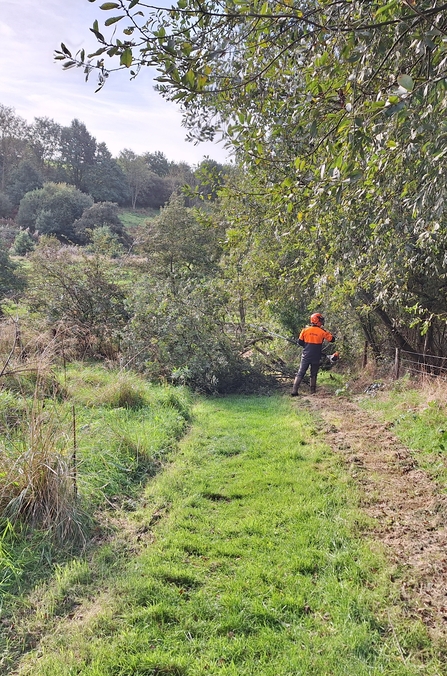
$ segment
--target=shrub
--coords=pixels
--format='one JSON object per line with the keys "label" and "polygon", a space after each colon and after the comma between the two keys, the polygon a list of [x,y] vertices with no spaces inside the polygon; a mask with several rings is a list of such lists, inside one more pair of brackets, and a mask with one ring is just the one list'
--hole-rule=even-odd
{"label": "shrub", "polygon": [[12,246],[10,250],[13,255],[24,256],[35,248],[35,242],[27,231],[20,231],[17,235]]}
{"label": "shrub", "polygon": [[118,216],[118,206],[110,202],[99,202],[84,210],[81,218],[75,221],[74,226],[74,230],[77,241],[81,244],[86,244],[91,238],[91,233],[98,228],[108,227],[110,232],[117,237],[122,244],[130,244],[130,239],[126,234],[123,224]]}
{"label": "shrub", "polygon": [[18,166],[12,173],[9,181],[8,194],[13,204],[17,207],[25,194],[34,190],[42,188],[43,182],[42,177],[40,173],[33,164],[28,161],[24,160]]}
{"label": "shrub", "polygon": [[124,333],[122,348],[125,361],[153,378],[166,379],[181,385],[187,385],[202,392],[229,392],[243,388],[255,374],[249,362],[240,356],[238,344],[226,333],[225,314],[227,300],[224,294],[210,282],[185,280],[176,280],[175,285],[169,281],[144,284],[135,294],[133,316]]}
{"label": "shrub", "polygon": [[81,217],[83,212],[93,204],[93,199],[73,186],[65,184],[46,183],[43,188],[29,192],[22,198],[17,216],[17,221],[22,228],[28,228],[32,231],[36,230],[43,234],[50,234],[66,241],[74,241],[75,235],[73,227],[74,222]]}
{"label": "shrub", "polygon": [[55,331],[63,332],[67,342],[77,351],[78,356],[101,356],[114,357],[119,343],[120,332],[127,320],[127,312],[125,306],[125,294],[119,283],[118,270],[112,267],[109,260],[98,254],[87,256],[62,246],[53,238],[43,238],[30,257],[32,285],[27,297],[30,307],[42,313]]}
{"label": "shrub", "polygon": [[17,273],[17,266],[10,258],[8,252],[4,249],[0,242],[0,301],[6,296],[11,295],[13,291],[18,291],[22,289],[24,285],[24,281]]}

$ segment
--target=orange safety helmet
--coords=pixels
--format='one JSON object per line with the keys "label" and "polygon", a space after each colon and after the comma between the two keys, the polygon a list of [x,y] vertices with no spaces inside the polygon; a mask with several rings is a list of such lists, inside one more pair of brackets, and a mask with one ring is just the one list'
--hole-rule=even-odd
{"label": "orange safety helmet", "polygon": [[319,327],[323,326],[324,322],[324,316],[319,313],[313,313],[310,317],[310,323]]}

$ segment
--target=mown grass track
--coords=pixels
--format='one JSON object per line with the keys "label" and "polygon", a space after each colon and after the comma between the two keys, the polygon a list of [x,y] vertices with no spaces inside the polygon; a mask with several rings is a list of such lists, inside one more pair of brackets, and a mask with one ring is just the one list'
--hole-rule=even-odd
{"label": "mown grass track", "polygon": [[146,508],[135,515],[140,531],[151,532],[147,548],[128,563],[121,576],[69,620],[62,621],[57,631],[22,661],[17,673],[50,676],[145,676],[167,674],[202,676],[209,674],[239,676],[404,676],[445,674],[422,624],[405,617],[384,558],[369,539],[369,522],[358,507],[359,496],[341,461],[322,442],[309,411],[293,406],[286,397],[236,397],[201,400],[195,406],[195,423],[172,464],[150,484]]}

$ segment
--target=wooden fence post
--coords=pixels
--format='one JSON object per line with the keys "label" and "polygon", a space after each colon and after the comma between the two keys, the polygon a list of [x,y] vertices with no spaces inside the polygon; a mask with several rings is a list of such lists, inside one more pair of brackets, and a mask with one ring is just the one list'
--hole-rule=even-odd
{"label": "wooden fence post", "polygon": [[73,446],[72,461],[73,483],[74,496],[77,501],[78,496],[77,473],[77,446],[76,423],[76,417],[75,404],[72,407],[72,416],[73,438]]}
{"label": "wooden fence post", "polygon": [[394,375],[394,379],[399,379],[400,373],[401,356],[401,352],[400,348],[396,348],[395,351]]}

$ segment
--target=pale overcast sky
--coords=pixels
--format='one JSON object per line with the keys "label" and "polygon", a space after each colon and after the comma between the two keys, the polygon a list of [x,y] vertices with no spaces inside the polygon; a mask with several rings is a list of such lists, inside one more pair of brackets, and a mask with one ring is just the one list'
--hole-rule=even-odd
{"label": "pale overcast sky", "polygon": [[14,108],[16,113],[29,122],[36,117],[48,117],[63,125],[69,125],[75,117],[83,122],[99,143],[104,141],[114,156],[127,147],[138,153],[161,151],[171,160],[184,161],[191,165],[198,164],[205,155],[223,163],[228,157],[222,144],[205,143],[196,145],[185,141],[186,130],[181,125],[181,115],[176,105],[165,101],[154,91],[150,71],[143,71],[131,82],[127,73],[121,71],[111,76],[102,91],[95,95],[96,79],[94,73],[86,84],[82,71],[75,68],[64,72],[59,62],[54,62],[54,50],[59,49],[61,41],[74,53],[82,47],[90,54],[99,47],[90,29],[95,18],[108,17],[99,8],[100,2],[91,3],[86,0],[0,0],[0,104]]}

